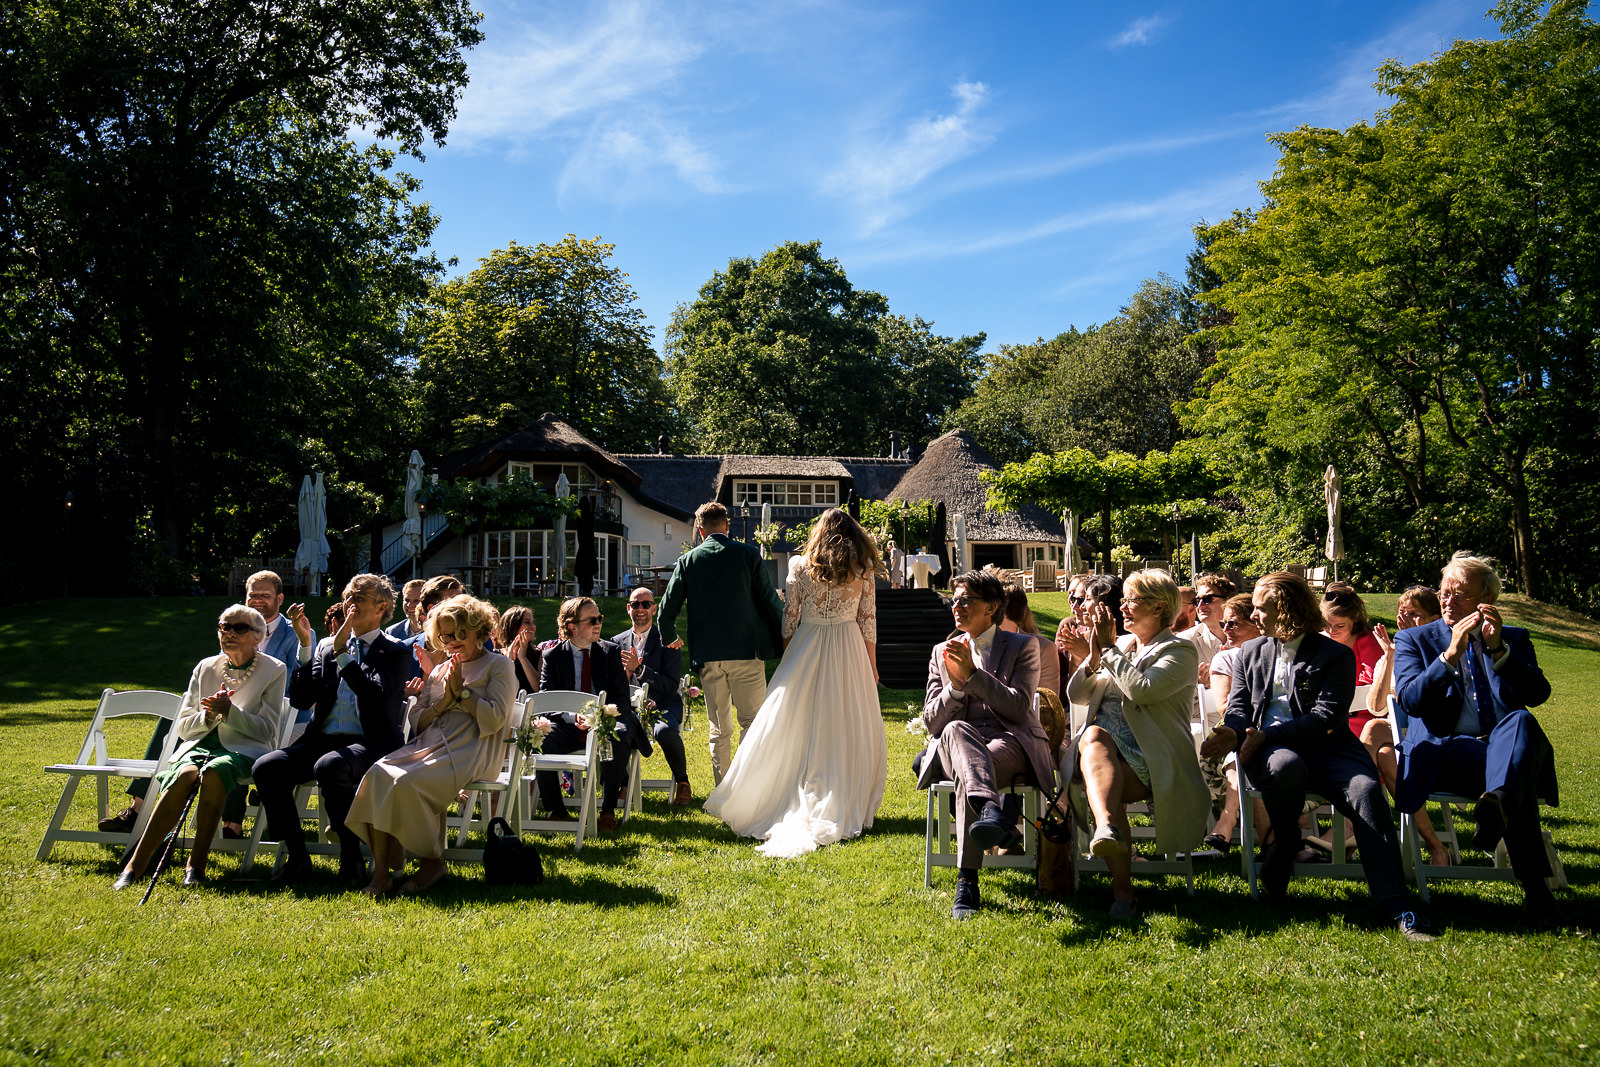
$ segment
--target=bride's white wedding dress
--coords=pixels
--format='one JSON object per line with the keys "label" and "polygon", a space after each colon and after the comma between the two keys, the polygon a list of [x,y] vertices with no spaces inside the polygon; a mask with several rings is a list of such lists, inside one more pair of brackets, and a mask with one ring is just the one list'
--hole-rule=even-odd
{"label": "bride's white wedding dress", "polygon": [[757,850],[769,856],[793,858],[870,828],[884,792],[887,770],[886,734],[865,642],[876,643],[875,591],[871,577],[831,587],[812,577],[803,556],[791,560],[783,628],[784,636],[794,635],[769,685],[768,696],[743,740],[722,783],[708,796],[704,809],[726,822],[738,835],[766,839]]}

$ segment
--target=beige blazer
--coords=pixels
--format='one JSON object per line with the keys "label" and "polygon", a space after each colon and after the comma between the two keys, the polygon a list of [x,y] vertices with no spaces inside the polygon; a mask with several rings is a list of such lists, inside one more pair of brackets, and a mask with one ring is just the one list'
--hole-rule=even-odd
{"label": "beige blazer", "polygon": [[1198,673],[1198,653],[1194,645],[1166,629],[1135,657],[1132,653],[1136,638],[1126,634],[1116,648],[1103,651],[1101,669],[1090,676],[1081,665],[1068,682],[1067,693],[1071,706],[1073,744],[1063,747],[1063,781],[1076,769],[1077,742],[1109,686],[1115,684],[1122,695],[1124,713],[1150,770],[1158,848],[1164,853],[1189,852],[1204,838],[1211,799],[1200,770],[1190,726],[1190,715]]}

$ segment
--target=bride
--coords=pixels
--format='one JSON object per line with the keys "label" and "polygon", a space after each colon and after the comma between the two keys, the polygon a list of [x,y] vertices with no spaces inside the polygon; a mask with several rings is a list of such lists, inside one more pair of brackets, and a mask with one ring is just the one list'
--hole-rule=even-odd
{"label": "bride", "polygon": [[769,694],[739,747],[727,775],[706,799],[705,810],[725,821],[738,835],[765,839],[758,851],[772,857],[796,857],[829,843],[857,835],[871,825],[884,793],[887,769],[887,743],[877,695],[875,577],[882,565],[875,544],[865,530],[842,509],[830,509],[819,518],[801,556],[791,559],[783,627],[786,651],[769,685]]}

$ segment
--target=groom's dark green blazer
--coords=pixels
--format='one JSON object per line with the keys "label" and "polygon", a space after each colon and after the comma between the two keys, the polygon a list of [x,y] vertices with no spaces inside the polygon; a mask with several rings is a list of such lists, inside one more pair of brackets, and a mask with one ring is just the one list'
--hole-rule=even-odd
{"label": "groom's dark green blazer", "polygon": [[658,622],[663,640],[669,643],[677,639],[675,620],[687,599],[687,638],[693,668],[699,670],[705,663],[722,660],[772,659],[781,652],[783,605],[774,588],[766,565],[757,548],[730,539],[724,533],[713,533],[678,560],[667,585]]}

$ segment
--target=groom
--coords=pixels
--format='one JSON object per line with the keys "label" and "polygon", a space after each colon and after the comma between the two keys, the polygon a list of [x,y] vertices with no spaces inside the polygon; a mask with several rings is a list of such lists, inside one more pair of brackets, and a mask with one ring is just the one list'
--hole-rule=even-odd
{"label": "groom", "polygon": [[708,729],[714,781],[719,785],[731,761],[732,710],[736,706],[742,741],[766,697],[765,661],[781,652],[783,607],[758,550],[728,537],[729,514],[723,505],[712,501],[697,509],[694,528],[703,541],[678,559],[668,583],[658,621],[663,640],[674,649],[683,647],[674,625],[679,612],[687,600],[687,626],[692,668],[699,672],[707,703]]}

